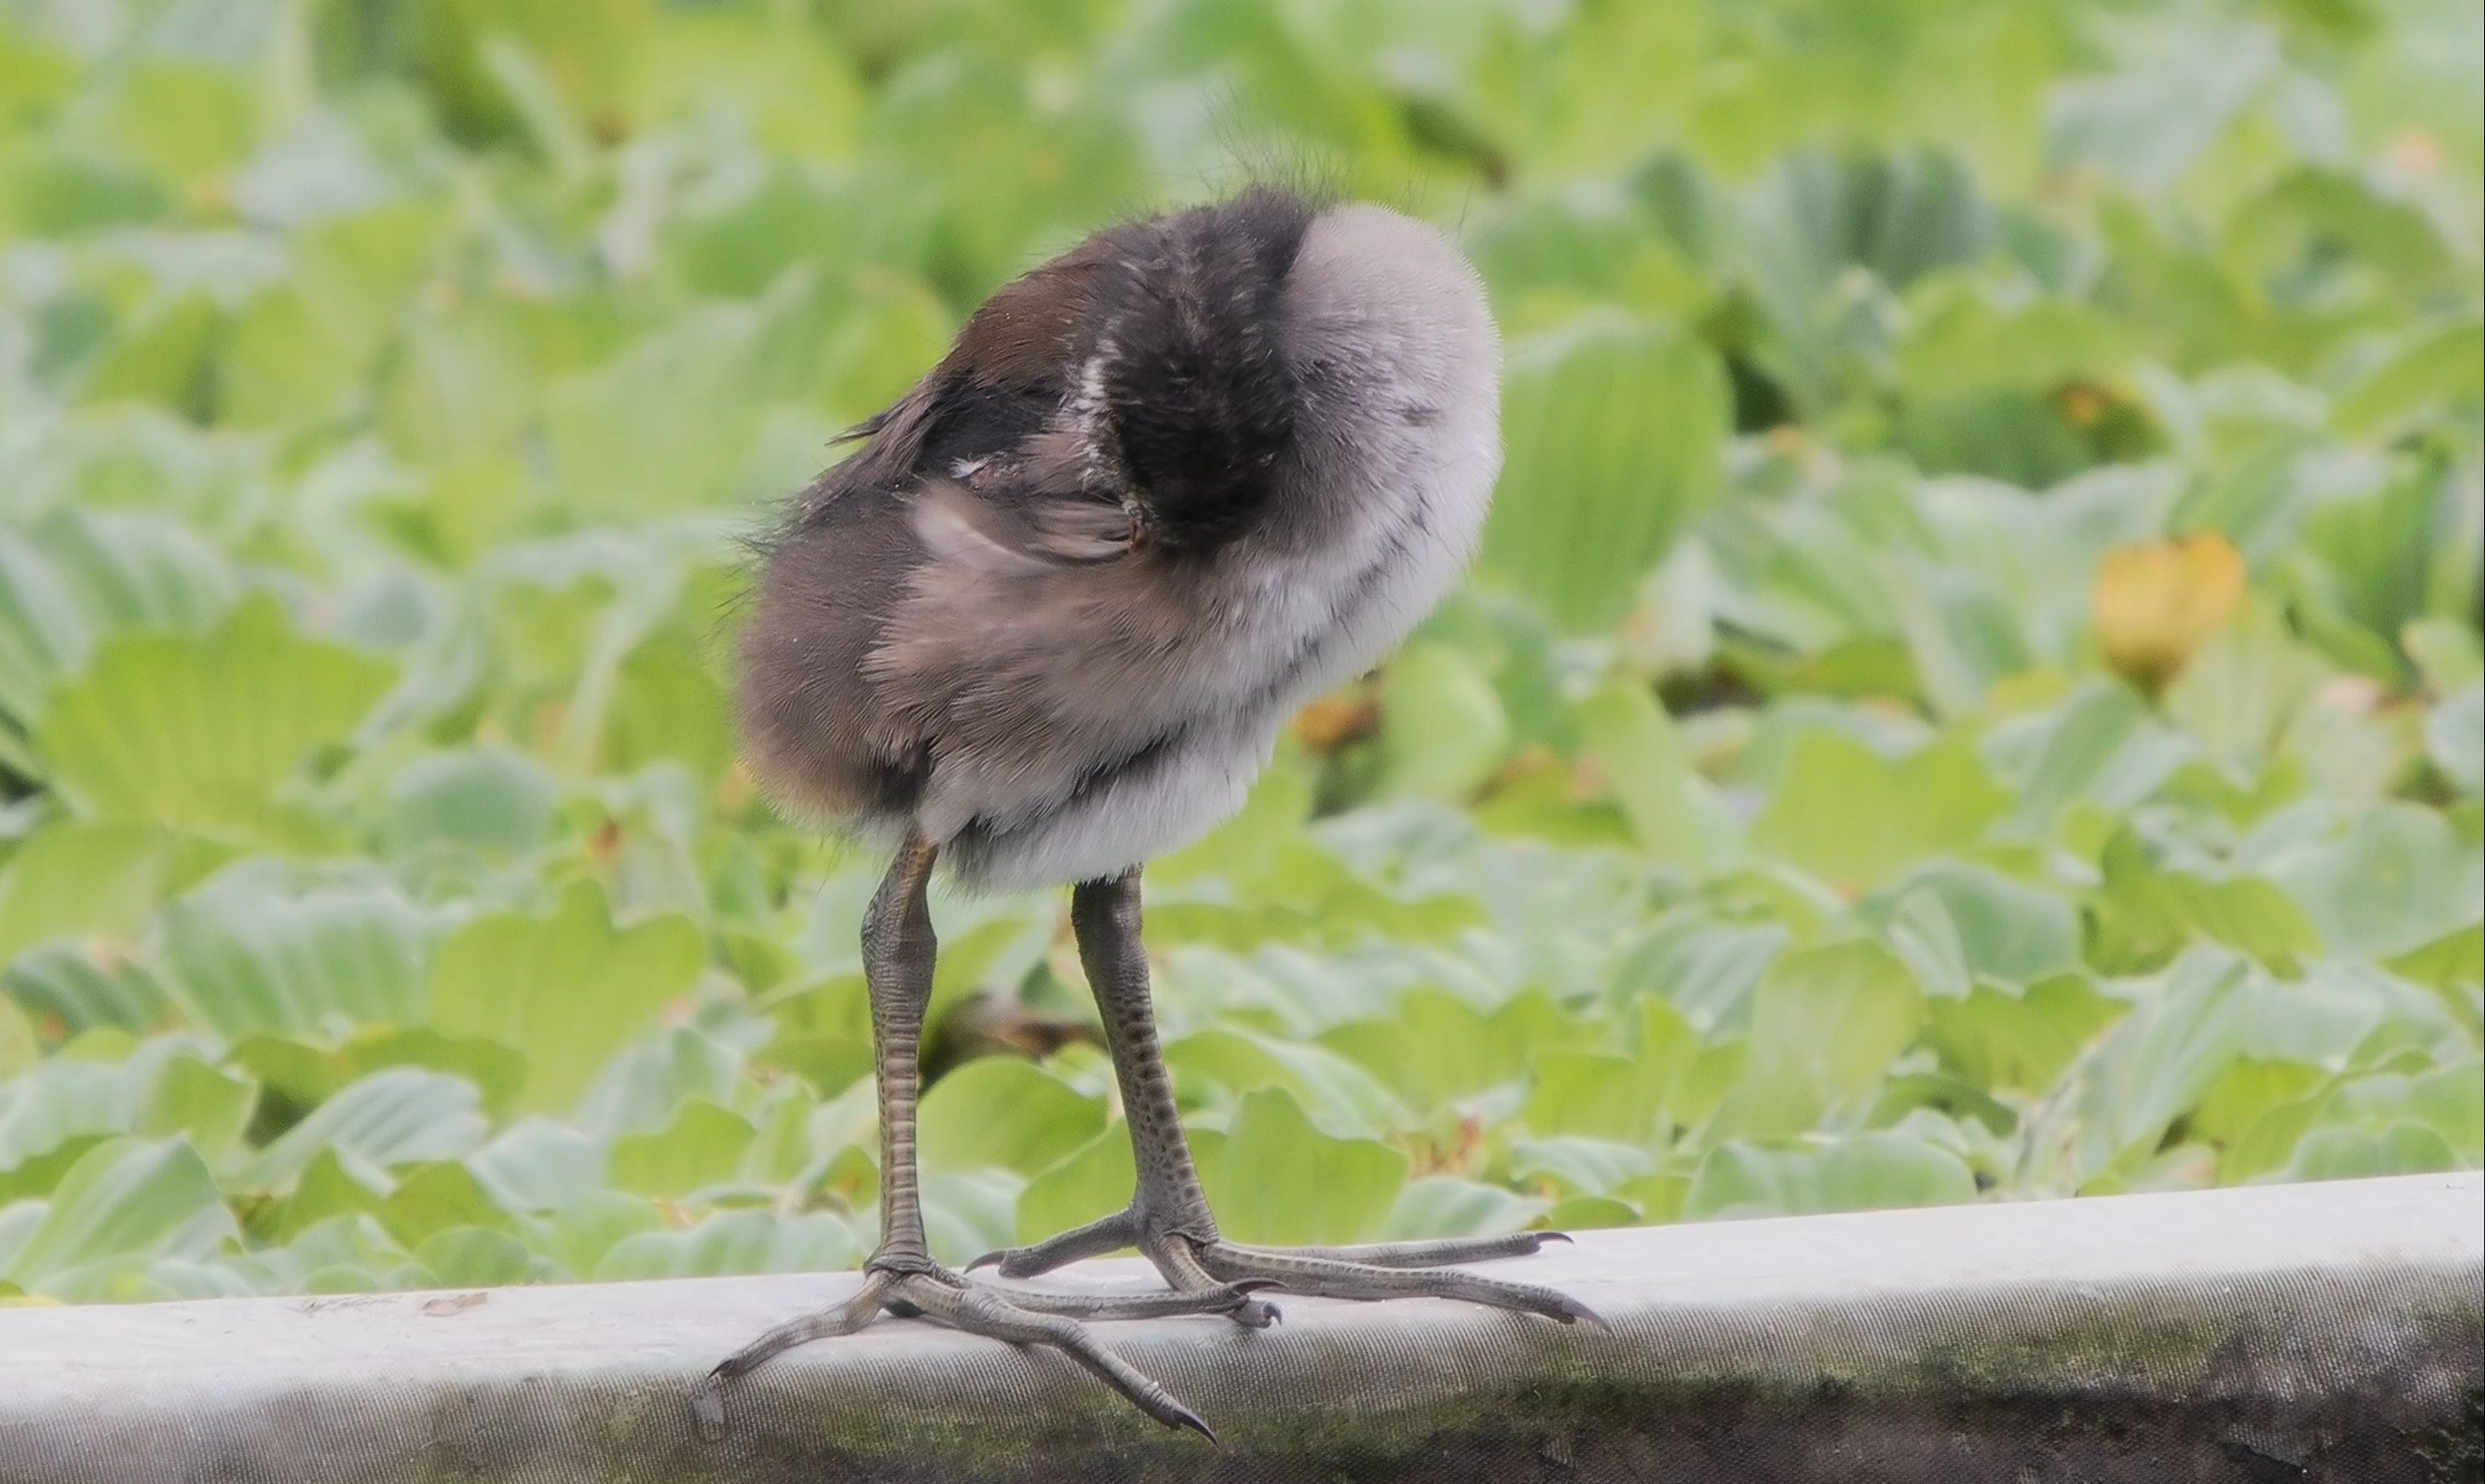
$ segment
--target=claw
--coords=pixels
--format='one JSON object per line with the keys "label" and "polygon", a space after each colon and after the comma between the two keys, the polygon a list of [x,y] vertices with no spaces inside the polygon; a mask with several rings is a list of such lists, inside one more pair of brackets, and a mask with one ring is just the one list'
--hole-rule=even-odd
{"label": "claw", "polygon": [[1246,1328],[1263,1329],[1275,1321],[1278,1311],[1276,1306],[1245,1295],[1225,1311],[1227,1317]]}
{"label": "claw", "polygon": [[1170,1417],[1161,1419],[1195,1432],[1214,1445],[1218,1442],[1212,1428],[1203,1419],[1187,1408],[1175,1404]]}
{"label": "claw", "polygon": [[1557,1241],[1567,1245],[1574,1245],[1574,1238],[1566,1232],[1554,1230],[1533,1233],[1541,1242]]}
{"label": "claw", "polygon": [[1244,1278],[1228,1282],[1224,1285],[1245,1297],[1233,1310],[1230,1316],[1244,1327],[1256,1330],[1266,1329],[1282,1321],[1282,1310],[1278,1306],[1251,1297],[1264,1290],[1284,1291],[1284,1282],[1270,1278]]}

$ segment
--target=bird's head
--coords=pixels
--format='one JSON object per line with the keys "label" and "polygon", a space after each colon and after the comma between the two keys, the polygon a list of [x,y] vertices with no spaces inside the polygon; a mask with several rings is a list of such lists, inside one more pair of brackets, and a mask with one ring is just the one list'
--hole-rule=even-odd
{"label": "bird's head", "polygon": [[1363,203],[1318,205],[1291,193],[1259,189],[1222,202],[1116,229],[1094,240],[1106,250],[1092,281],[1093,303],[1073,344],[1071,418],[1095,476],[1120,494],[1152,542],[1171,551],[1206,551],[1251,531],[1317,519],[1322,502],[1365,498],[1372,487],[1434,478],[1448,465],[1479,470],[1488,485],[1498,461],[1498,337],[1475,269],[1439,229],[1382,206]]}

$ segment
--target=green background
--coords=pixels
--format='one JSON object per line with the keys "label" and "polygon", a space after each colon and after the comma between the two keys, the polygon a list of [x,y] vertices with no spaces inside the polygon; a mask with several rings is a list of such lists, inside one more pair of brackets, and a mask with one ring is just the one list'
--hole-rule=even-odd
{"label": "green background", "polygon": [[[874,1168],[857,917],[878,864],[777,821],[732,761],[724,668],[750,532],[1008,276],[1117,214],[1215,194],[1258,172],[1309,174],[1450,224],[1484,269],[1507,336],[1508,473],[1476,577],[1380,674],[1307,713],[1240,818],[1151,873],[1149,928],[1171,1057],[1211,1195],[1237,1238],[1344,1240],[2117,1192],[2476,1166],[2485,1138],[2480,1060],[2479,12],[2472,0],[2042,5],[2020,0],[0,0],[0,1298],[97,1300],[848,1266],[869,1249]],[[1130,1165],[1057,896],[936,904],[944,941],[923,1142],[935,1249],[953,1260],[1117,1205]]]}

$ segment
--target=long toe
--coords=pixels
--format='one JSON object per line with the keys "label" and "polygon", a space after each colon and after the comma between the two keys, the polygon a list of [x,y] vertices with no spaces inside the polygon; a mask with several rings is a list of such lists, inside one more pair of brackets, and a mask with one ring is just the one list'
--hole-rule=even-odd
{"label": "long toe", "polygon": [[1249,1310],[1268,1307],[1251,1296],[1258,1290],[1279,1286],[1272,1279],[1248,1279],[1234,1282],[1216,1282],[1195,1289],[1173,1289],[1136,1293],[1065,1294],[1003,1288],[992,1289],[1017,1307],[1034,1312],[1086,1320],[1129,1320],[1195,1315],[1217,1315],[1247,1320]]}
{"label": "long toe", "polygon": [[1378,1300],[1406,1297],[1441,1297],[1543,1315],[1565,1324],[1585,1322],[1601,1329],[1604,1322],[1582,1303],[1547,1286],[1508,1282],[1450,1268],[1414,1268],[1348,1260],[1318,1251],[1303,1253],[1219,1243],[1199,1247],[1198,1255],[1208,1272],[1230,1283],[1255,1279],[1271,1280],[1293,1293],[1361,1300]]}
{"label": "long toe", "polygon": [[1134,1245],[1138,1235],[1138,1223],[1127,1209],[1029,1246],[985,1253],[966,1265],[969,1272],[995,1265],[1004,1278],[1034,1277],[1081,1258],[1098,1255]]}
{"label": "long toe", "polygon": [[1156,1381],[1104,1348],[1084,1327],[1072,1317],[1024,1309],[1006,1291],[976,1284],[943,1274],[912,1274],[900,1282],[900,1290],[919,1311],[964,1331],[1024,1345],[1045,1345],[1057,1349],[1105,1382],[1153,1418],[1165,1425],[1188,1429],[1214,1441],[1215,1434],[1203,1420]]}
{"label": "long toe", "polygon": [[1570,1243],[1569,1235],[1558,1231],[1521,1231],[1498,1236],[1411,1241],[1346,1247],[1299,1247],[1283,1249],[1286,1254],[1299,1257],[1331,1259],[1376,1267],[1404,1268],[1446,1266],[1532,1255],[1546,1242]]}

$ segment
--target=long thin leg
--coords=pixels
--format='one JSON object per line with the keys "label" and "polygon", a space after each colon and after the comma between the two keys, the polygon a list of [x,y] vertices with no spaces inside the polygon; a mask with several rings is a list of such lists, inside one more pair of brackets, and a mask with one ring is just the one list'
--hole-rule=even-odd
{"label": "long thin leg", "polygon": [[1073,892],[1072,923],[1082,966],[1088,976],[1120,1088],[1133,1149],[1137,1179],[1131,1212],[1144,1231],[1188,1237],[1196,1245],[1219,1241],[1220,1233],[1202,1188],[1184,1132],[1156,1030],[1147,961],[1142,942],[1139,877],[1135,871],[1109,881],[1080,884]]}
{"label": "long thin leg", "polygon": [[937,954],[937,940],[929,916],[927,891],[936,850],[928,842],[913,841],[902,850],[865,909],[861,930],[863,962],[873,1032],[881,1161],[880,1244],[864,1271],[917,1272],[933,1269],[922,1226],[916,1154],[916,1114],[920,1086],[920,1043]]}
{"label": "long thin leg", "polygon": [[694,1402],[699,1423],[710,1433],[724,1425],[720,1387],[791,1347],[858,1331],[882,1312],[930,1316],[960,1329],[1021,1344],[1043,1344],[1061,1350],[1160,1421],[1208,1434],[1210,1429],[1159,1384],[1105,1350],[1077,1321],[1207,1313],[1239,1314],[1257,1303],[1249,1294],[1274,1281],[1209,1282],[1176,1291],[1129,1294],[1041,1294],[978,1286],[934,1263],[925,1241],[915,1150],[920,1042],[937,950],[925,898],[935,849],[919,841],[903,850],[866,909],[863,925],[864,968],[873,1023],[881,1148],[881,1240],[865,1266],[865,1284],[838,1308],[780,1325],[717,1366]]}
{"label": "long thin leg", "polygon": [[[1129,1209],[1035,1246],[988,1255],[969,1267],[995,1261],[1005,1277],[1025,1277],[1123,1245],[1137,1245],[1177,1291],[1253,1280],[1272,1281],[1289,1291],[1365,1300],[1429,1294],[1540,1313],[1564,1321],[1600,1322],[1586,1307],[1549,1288],[1446,1271],[1434,1266],[1529,1255],[1561,1233],[1538,1232],[1352,1248],[1269,1249],[1225,1242],[1209,1206],[1184,1134],[1155,1027],[1141,927],[1139,879],[1135,871],[1112,880],[1083,884],[1074,890],[1072,918],[1081,959],[1097,1000],[1133,1142],[1137,1183]],[[1276,1314],[1256,1300],[1233,1314],[1243,1323],[1265,1323]]]}

